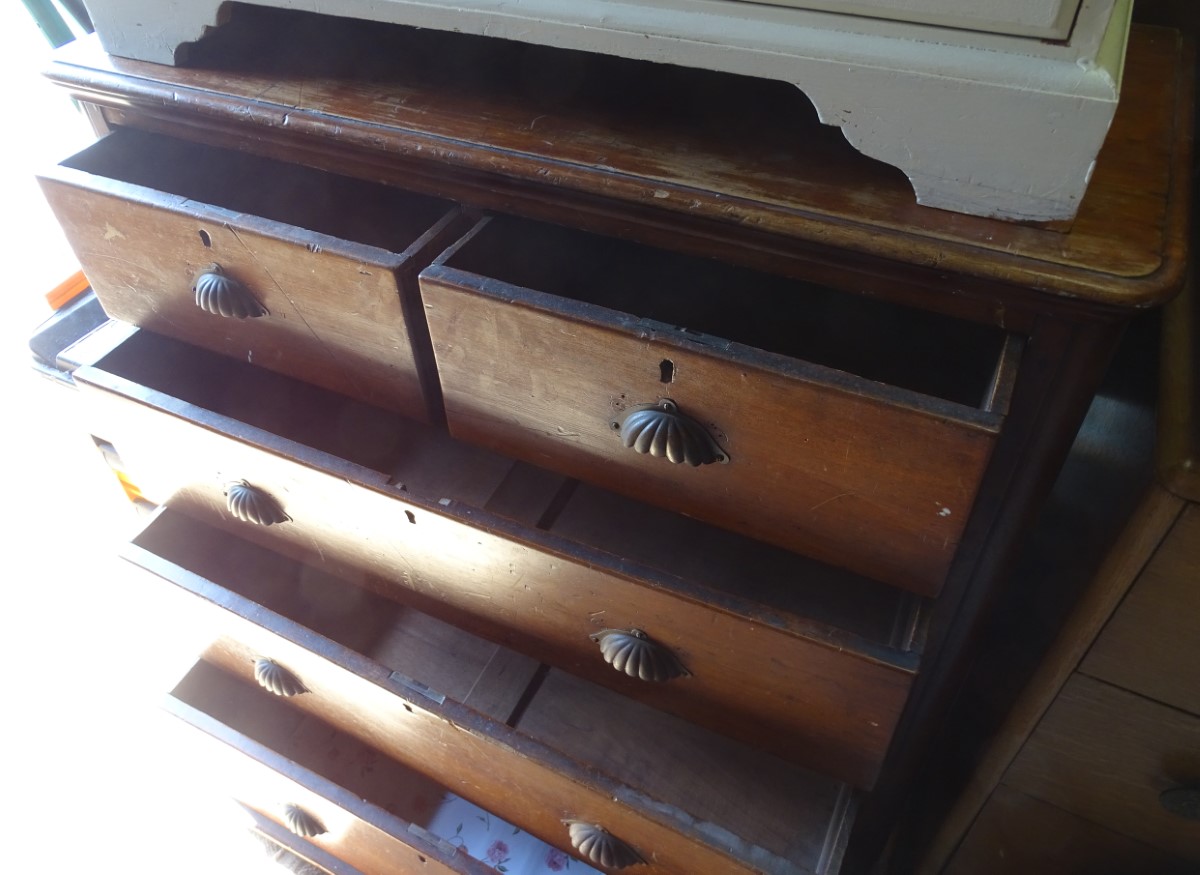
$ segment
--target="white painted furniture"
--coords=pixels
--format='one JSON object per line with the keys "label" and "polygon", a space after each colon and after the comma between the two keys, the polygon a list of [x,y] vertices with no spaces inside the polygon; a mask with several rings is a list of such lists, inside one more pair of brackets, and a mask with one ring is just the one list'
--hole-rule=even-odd
{"label": "white painted furniture", "polygon": [[1081,0],[737,0],[737,2],[762,2],[791,7],[894,20],[933,24],[941,26],[1062,40],[1070,34],[1072,24]]}
{"label": "white painted furniture", "polygon": [[[1011,21],[1059,7],[1067,0],[866,0],[780,0],[773,4],[722,0],[453,0],[256,0],[264,5],[469,33],[781,80],[795,84],[812,100],[823,122],[838,126],[857,150],[903,170],[922,204],[965,213],[1036,222],[1070,220],[1075,214],[1118,101],[1132,0],[1081,0],[1068,37],[1061,41],[960,29],[969,10],[987,11],[997,29],[1006,12]],[[215,0],[90,0],[89,6],[103,45],[111,54],[164,63],[184,62],[187,45],[217,23],[228,5]],[[918,17],[944,6],[954,6],[953,28],[795,8],[783,2]]]}

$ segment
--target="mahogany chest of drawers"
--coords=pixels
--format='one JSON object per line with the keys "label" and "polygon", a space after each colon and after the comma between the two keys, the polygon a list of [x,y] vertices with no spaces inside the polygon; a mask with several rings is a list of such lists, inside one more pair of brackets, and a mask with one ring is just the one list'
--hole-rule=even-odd
{"label": "mahogany chest of drawers", "polygon": [[1168,30],[1134,32],[1123,107],[1071,229],[1019,226],[916,207],[903,177],[848,150],[826,128],[794,124],[795,94],[766,82],[455,36],[282,13],[268,38],[247,12],[197,45],[188,68],[110,59],[89,43],[63,52],[50,73],[85,104],[105,139],[43,175],[43,186],[113,324],[67,353],[94,435],[113,445],[147,497],[163,505],[124,555],[192,612],[212,616],[214,642],[169,700],[201,749],[231,768],[230,788],[273,836],[283,827],[310,860],[364,871],[482,871],[424,811],[406,807],[396,786],[441,787],[547,844],[601,869],[675,873],[867,871],[927,761],[1007,558],[1058,467],[1128,314],[1169,298],[1183,274],[1191,97],[1187,48]]}

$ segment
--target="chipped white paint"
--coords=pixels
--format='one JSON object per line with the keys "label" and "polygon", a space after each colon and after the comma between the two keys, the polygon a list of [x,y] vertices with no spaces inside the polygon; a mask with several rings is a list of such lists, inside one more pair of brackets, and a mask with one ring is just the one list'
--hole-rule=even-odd
{"label": "chipped white paint", "polygon": [[938,517],[948,517],[952,515],[951,509],[943,506],[938,513]]}
{"label": "chipped white paint", "polygon": [[[1117,104],[1132,0],[1082,0],[1069,37],[1061,42],[731,0],[366,0],[256,0],[261,4],[475,34],[787,81],[806,92],[824,123],[838,126],[857,150],[905,171],[920,203],[960,212],[1033,221],[1070,219],[1075,213]],[[219,0],[90,0],[89,7],[105,48],[114,54],[173,64],[178,46],[195,40],[217,21]],[[1027,0],[853,0],[861,5],[881,7],[1007,8],[1019,17]],[[846,7],[837,0],[814,0],[819,5]]]}
{"label": "chipped white paint", "polygon": [[117,239],[126,239],[126,236],[111,224],[106,222],[105,225],[103,239],[106,241]]}

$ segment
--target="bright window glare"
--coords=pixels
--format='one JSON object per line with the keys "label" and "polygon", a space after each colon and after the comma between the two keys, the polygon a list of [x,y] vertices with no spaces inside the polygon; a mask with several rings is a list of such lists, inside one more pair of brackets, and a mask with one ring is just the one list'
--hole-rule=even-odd
{"label": "bright window glare", "polygon": [[33,178],[37,169],[79,150],[93,139],[89,126],[65,91],[41,78],[52,51],[22,3],[0,3],[0,68],[5,86],[4,158],[0,163],[5,281],[1,380],[5,394],[4,454],[7,470],[3,545],[6,554],[0,654],[3,676],[3,821],[12,837],[7,870],[41,873],[92,872],[157,873],[281,873],[256,840],[238,826],[246,818],[230,804],[194,791],[160,726],[159,697],[172,686],[197,639],[143,604],[114,554],[140,523],[90,440],[76,394],[33,373],[27,339],[50,312],[43,295],[79,268]]}

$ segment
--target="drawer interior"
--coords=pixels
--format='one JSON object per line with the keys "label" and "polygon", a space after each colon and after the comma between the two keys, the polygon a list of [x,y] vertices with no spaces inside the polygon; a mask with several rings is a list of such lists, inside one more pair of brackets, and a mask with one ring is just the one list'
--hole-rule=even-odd
{"label": "drawer interior", "polygon": [[[923,601],[898,589],[755,540],[471,447],[390,412],[152,333],[139,330],[98,362],[87,379],[96,379],[101,371],[138,386],[239,421],[370,470],[376,480],[405,484],[404,500],[444,512],[445,496],[523,523],[537,544],[569,554],[585,551],[637,568],[661,587],[685,589],[685,596],[723,604],[725,609],[914,669],[922,641]],[[397,588],[381,585],[390,595]]]}
{"label": "drawer interior", "polygon": [[[168,511],[161,514],[133,543],[160,557],[215,582],[237,595],[289,619],[390,669],[393,680],[410,691],[436,701],[450,698],[502,722],[511,718],[538,666],[536,662],[460,630],[400,602],[384,598],[306,564]],[[503,670],[504,684],[492,684],[492,675]]]}
{"label": "drawer interior", "polygon": [[873,381],[976,408],[992,409],[1008,334],[1000,328],[961,321],[937,314],[711,260],[678,254],[637,243],[528,220],[499,216],[483,221],[471,235],[439,260],[445,267],[564,299],[563,308],[570,314],[582,304],[603,307],[644,320],[656,331],[702,341],[705,336],[820,365]]}
{"label": "drawer interior", "polygon": [[[327,644],[310,640],[303,645],[337,664],[351,664],[344,650],[368,656],[389,671],[389,681],[401,675],[400,691],[417,708],[434,711],[451,699],[490,716],[496,723],[488,733],[499,750],[513,750],[558,769],[581,769],[585,775],[601,774],[630,790],[625,798],[636,807],[648,805],[684,832],[721,848],[733,848],[736,854],[769,873],[817,870],[817,861],[827,856],[851,805],[846,786],[586,682],[529,661],[494,672],[503,651],[461,630],[435,622],[401,606],[384,608],[353,585],[225,535],[221,549],[213,549],[196,523],[171,512],[168,507],[137,537],[135,545],[236,596],[222,605],[257,624],[267,621],[257,604],[324,636],[337,635]],[[491,693],[489,677],[502,677],[503,696]],[[220,662],[223,644],[217,642],[205,657]],[[414,630],[432,630],[432,636],[416,631],[417,641],[400,642]]]}
{"label": "drawer interior", "polygon": [[581,482],[546,526],[550,532],[699,585],[715,593],[767,607],[788,625],[807,624],[813,634],[833,636],[854,647],[849,638],[880,643],[901,652],[919,653],[922,645],[923,601],[909,593],[779,548]]}
{"label": "drawer interior", "polygon": [[112,182],[139,186],[234,211],[260,217],[397,253],[404,252],[454,206],[446,201],[324,171],[241,152],[202,145],[157,134],[122,128],[68,159],[61,165]]}
{"label": "drawer interior", "polygon": [[[264,695],[261,690],[203,660],[184,677],[171,693],[172,698],[213,718],[230,729],[262,745],[390,813],[411,826],[409,830],[419,835],[430,834],[447,846],[483,862],[504,866],[510,872],[537,871],[549,861],[566,865],[564,853],[450,791],[446,787],[384,755],[316,717],[288,707],[285,699]],[[586,873],[597,871],[577,860],[571,860],[570,870]]]}

